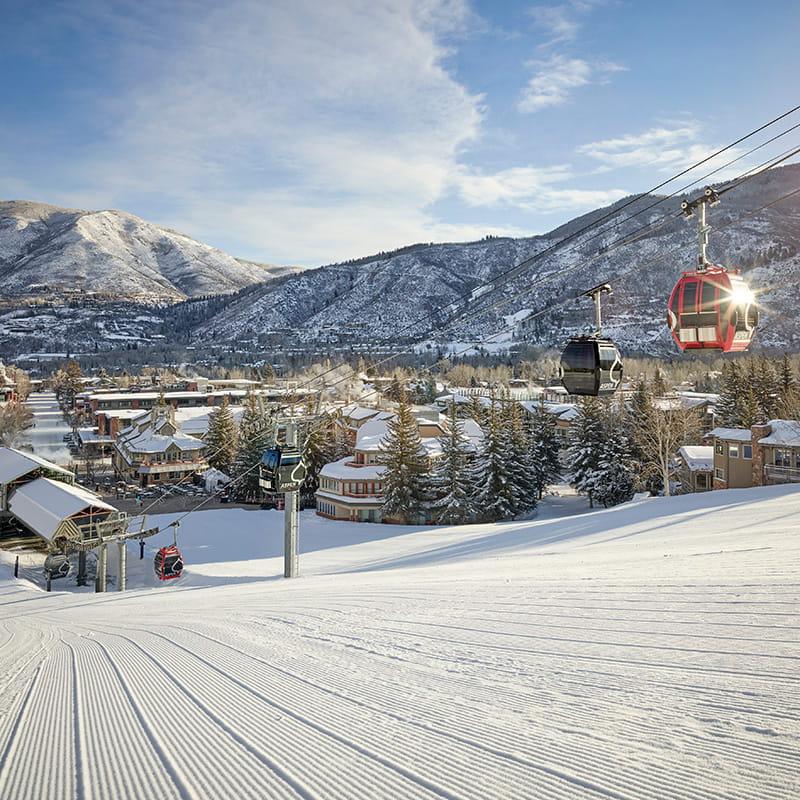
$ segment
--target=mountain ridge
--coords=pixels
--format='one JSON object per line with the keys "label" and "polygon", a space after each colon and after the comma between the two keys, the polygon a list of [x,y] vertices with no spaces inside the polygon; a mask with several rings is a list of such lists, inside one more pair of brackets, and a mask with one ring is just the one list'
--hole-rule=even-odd
{"label": "mountain ridge", "polygon": [[71,209],[33,201],[0,201],[0,277],[3,281],[0,296],[6,298],[25,297],[32,288],[57,287],[59,291],[108,292],[111,286],[118,294],[169,302],[176,302],[204,294],[227,294],[296,269],[261,264],[236,258],[179,232],[153,224],[131,214],[113,209],[97,210]]}

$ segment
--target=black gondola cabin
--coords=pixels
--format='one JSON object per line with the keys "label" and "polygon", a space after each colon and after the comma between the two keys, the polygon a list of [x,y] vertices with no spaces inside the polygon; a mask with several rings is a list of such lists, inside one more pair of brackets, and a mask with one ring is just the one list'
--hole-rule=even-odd
{"label": "black gondola cabin", "polygon": [[259,467],[259,483],[262,488],[275,493],[285,493],[299,490],[306,476],[306,469],[300,450],[288,447],[283,449],[275,448],[266,451],[262,457]]}
{"label": "black gondola cabin", "polygon": [[618,350],[612,340],[591,336],[583,336],[572,338],[561,354],[561,368],[562,384],[569,394],[583,396],[606,396],[614,394],[622,379],[623,364]]}

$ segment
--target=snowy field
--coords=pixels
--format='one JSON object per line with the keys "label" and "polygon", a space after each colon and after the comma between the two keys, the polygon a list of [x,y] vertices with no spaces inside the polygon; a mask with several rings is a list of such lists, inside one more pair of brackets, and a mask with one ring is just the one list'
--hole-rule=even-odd
{"label": "snowy field", "polygon": [[153,548],[171,542],[171,532],[149,541],[146,560],[138,560],[138,545],[129,546],[129,592],[96,594],[65,578],[47,595],[32,557],[14,580],[11,554],[0,553],[0,796],[1,800],[290,798],[360,800],[412,798],[659,800],[789,800],[800,797],[800,619],[798,615],[800,487],[775,487],[638,501],[613,509],[561,516],[568,498],[552,498],[534,521],[451,528],[419,528],[328,522],[307,511],[301,515],[301,578],[283,580],[282,513],[235,509],[192,513],[181,523],[179,543],[188,565],[181,579],[160,586],[152,573]]}

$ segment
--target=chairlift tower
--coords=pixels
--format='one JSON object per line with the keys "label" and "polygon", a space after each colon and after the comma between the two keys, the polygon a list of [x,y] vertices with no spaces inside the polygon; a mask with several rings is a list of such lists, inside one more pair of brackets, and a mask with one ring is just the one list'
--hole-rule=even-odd
{"label": "chairlift tower", "polygon": [[[297,418],[288,417],[276,420],[274,447],[265,452],[259,465],[259,483],[261,488],[284,495],[284,577],[289,578],[298,576],[298,532],[299,490],[306,476],[306,470],[297,441]],[[284,430],[284,440],[282,446],[277,443],[279,429]]]}

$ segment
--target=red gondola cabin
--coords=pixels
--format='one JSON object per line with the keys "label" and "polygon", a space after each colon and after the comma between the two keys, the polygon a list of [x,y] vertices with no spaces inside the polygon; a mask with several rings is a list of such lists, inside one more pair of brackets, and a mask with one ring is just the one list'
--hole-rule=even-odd
{"label": "red gondola cabin", "polygon": [[694,349],[718,350],[724,352],[737,352],[747,350],[758,322],[758,311],[753,293],[737,272],[730,272],[722,268],[709,267],[705,272],[685,272],[673,290],[669,303],[668,319],[671,332],[676,343],[681,350]]}
{"label": "red gondola cabin", "polygon": [[154,559],[154,569],[157,576],[162,580],[168,580],[180,577],[183,570],[183,562],[181,554],[176,546],[167,546],[159,549]]}

